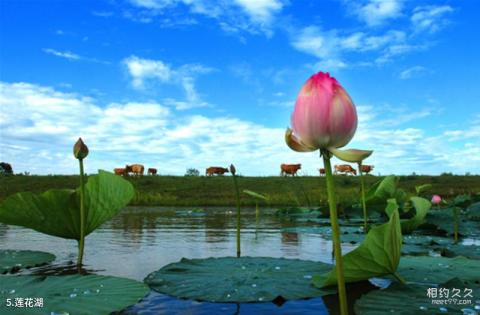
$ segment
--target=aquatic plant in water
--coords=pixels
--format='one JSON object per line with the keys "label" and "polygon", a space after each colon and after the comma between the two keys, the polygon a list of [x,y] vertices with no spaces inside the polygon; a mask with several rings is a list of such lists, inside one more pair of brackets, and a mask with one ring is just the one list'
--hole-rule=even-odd
{"label": "aquatic plant in water", "polygon": [[246,190],[246,188],[243,192],[248,195],[255,198],[256,212],[256,218],[257,224],[259,219],[260,213],[259,204],[259,200],[262,200],[267,201],[268,199],[268,197],[250,190]]}
{"label": "aquatic plant in water", "polygon": [[360,162],[370,155],[373,151],[355,150],[341,150],[337,149],[348,144],[353,137],[357,127],[357,113],[353,102],[345,90],[335,78],[331,77],[328,73],[319,72],[309,78],[300,90],[291,119],[292,129],[288,128],[285,135],[286,144],[293,150],[300,152],[310,152],[319,150],[323,159],[327,182],[327,188],[335,256],[337,281],[340,303],[341,314],[348,314],[343,264],[340,241],[340,230],[337,218],[336,199],[330,160],[333,155],[342,160],[352,162]]}
{"label": "aquatic plant in water", "polygon": [[237,257],[240,257],[241,255],[240,233],[241,223],[240,202],[240,196],[236,175],[236,169],[235,167],[232,163],[230,166],[230,170],[234,182],[234,186],[236,194],[237,217],[236,235],[236,239],[237,251],[236,250]]}
{"label": "aquatic plant in water", "polygon": [[77,263],[78,267],[82,265],[84,249],[85,235],[85,197],[84,176],[84,172],[83,159],[87,157],[89,152],[88,148],[80,137],[75,144],[73,148],[73,153],[75,158],[79,160],[79,167],[80,189],[80,236],[78,248],[79,248],[78,252]]}
{"label": "aquatic plant in water", "polygon": [[83,174],[83,159],[88,155],[88,148],[80,141],[74,146],[74,155],[80,160],[80,187],[75,190],[71,189],[52,189],[40,194],[36,194],[29,192],[21,192],[8,197],[0,205],[0,223],[23,226],[47,234],[69,239],[74,239],[78,241],[78,265],[82,264],[85,237],[116,214],[131,201],[134,195],[134,189],[131,183],[121,177],[105,171],[99,170],[99,174],[89,177],[86,183]]}

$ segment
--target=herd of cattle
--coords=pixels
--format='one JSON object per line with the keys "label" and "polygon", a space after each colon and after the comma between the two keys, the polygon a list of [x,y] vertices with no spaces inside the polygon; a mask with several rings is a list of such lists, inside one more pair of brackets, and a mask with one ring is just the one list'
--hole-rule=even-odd
{"label": "herd of cattle", "polygon": [[[281,164],[280,169],[281,167],[281,176],[291,175],[293,176],[297,175],[297,171],[301,168],[301,164]],[[357,170],[352,167],[351,165],[347,164],[343,164],[339,165],[334,165],[334,175],[341,174],[348,174],[357,175]],[[373,170],[374,166],[372,165],[361,165],[361,169],[362,173],[369,174]],[[326,174],[324,167],[319,169],[320,177]]]}
{"label": "herd of cattle", "polygon": [[[127,176],[132,174],[138,176],[143,175],[145,169],[143,165],[139,164],[133,164],[131,165],[127,165],[123,168],[114,168],[114,174],[122,176]],[[281,176],[288,176],[286,175],[296,176],[299,169],[301,169],[301,164],[281,164]],[[348,164],[343,164],[339,165],[334,165],[334,174],[348,174],[357,175],[357,170]],[[206,176],[221,175],[229,172],[228,168],[218,167],[207,167],[205,174]],[[361,165],[361,169],[362,173],[369,174],[373,170],[374,166],[372,165]],[[157,175],[157,168],[148,168],[147,173],[149,175]],[[325,175],[325,171],[324,167],[319,169],[320,176]]]}
{"label": "herd of cattle", "polygon": [[[140,164],[133,164],[131,165],[126,165],[125,168],[114,168],[114,172],[116,175],[127,176],[131,174],[136,175],[143,175],[144,173],[144,166]],[[147,173],[149,175],[156,175],[157,173],[157,169],[155,168],[148,168]]]}

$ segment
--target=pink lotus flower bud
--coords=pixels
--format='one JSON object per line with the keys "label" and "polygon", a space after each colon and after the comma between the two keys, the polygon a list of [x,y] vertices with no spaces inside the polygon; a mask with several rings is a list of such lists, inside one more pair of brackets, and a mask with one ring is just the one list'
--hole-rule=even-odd
{"label": "pink lotus flower bud", "polygon": [[303,86],[299,93],[291,119],[292,127],[293,131],[288,129],[286,135],[286,141],[290,148],[296,151],[313,151],[318,149],[337,148],[345,146],[353,137],[357,127],[357,116],[356,109],[350,97],[344,89],[335,78],[331,77],[328,73],[319,72],[310,77]]}
{"label": "pink lotus flower bud", "polygon": [[436,205],[440,204],[440,203],[442,199],[439,195],[433,195],[431,200],[432,204]]}
{"label": "pink lotus flower bud", "polygon": [[79,138],[75,144],[73,148],[73,153],[76,159],[82,160],[87,156],[89,152],[88,148],[85,144],[81,138]]}

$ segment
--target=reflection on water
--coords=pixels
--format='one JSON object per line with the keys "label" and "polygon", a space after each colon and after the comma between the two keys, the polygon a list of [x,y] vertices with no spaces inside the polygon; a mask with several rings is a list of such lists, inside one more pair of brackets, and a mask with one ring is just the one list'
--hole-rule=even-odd
{"label": "reflection on water", "polygon": [[[86,238],[85,262],[87,270],[95,270],[97,274],[111,275],[135,279],[141,281],[150,273],[167,264],[178,261],[182,258],[204,258],[236,255],[235,231],[236,218],[234,209],[226,208],[206,208],[204,213],[188,213],[188,209],[152,207],[129,207]],[[323,239],[319,235],[309,234],[281,233],[280,228],[292,226],[292,222],[280,219],[272,215],[264,215],[256,222],[254,209],[243,209],[242,223],[242,256],[262,256],[304,259],[332,263],[331,242]],[[77,250],[76,241],[49,236],[28,229],[0,224],[0,247],[21,250],[38,250],[50,252],[58,256],[54,264],[63,265],[76,260]],[[144,304],[153,303],[160,308],[168,307],[168,303],[173,303],[178,307],[179,300],[173,299],[157,293],[151,293],[152,299],[146,300]],[[212,312],[206,303],[183,301],[183,307],[190,309],[199,309],[188,313],[197,314],[202,313],[201,308],[206,309],[205,313]],[[277,309],[281,309],[283,314],[296,314],[283,307],[279,308],[271,303],[263,303],[261,308],[257,309],[259,313],[271,313],[268,304]],[[319,303],[323,305],[322,299],[311,299],[308,303],[316,306],[316,314],[322,313]],[[155,312],[147,312],[143,304],[141,314],[155,314]],[[286,305],[297,305],[303,301],[290,301]],[[346,253],[354,247],[347,245],[343,249]],[[231,304],[226,306],[230,310],[225,313],[230,314]],[[157,305],[159,300],[163,301],[161,306]],[[249,309],[250,305],[243,308]]]}

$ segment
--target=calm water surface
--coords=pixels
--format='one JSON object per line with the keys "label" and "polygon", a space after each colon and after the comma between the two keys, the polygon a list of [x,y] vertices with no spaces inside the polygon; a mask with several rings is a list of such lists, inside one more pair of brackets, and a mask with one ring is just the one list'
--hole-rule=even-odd
{"label": "calm water surface", "polygon": [[[128,207],[86,238],[85,263],[87,269],[92,270],[97,274],[118,276],[142,281],[150,273],[169,263],[177,262],[182,258],[200,258],[230,256],[236,256],[235,222],[236,218],[234,207],[214,208],[205,208],[205,216],[187,212],[193,208]],[[302,234],[282,233],[280,229],[295,225],[290,221],[272,216],[273,210],[262,209],[263,214],[257,222],[253,209],[242,209],[242,256],[264,256],[302,259],[332,263],[331,241],[325,240],[314,234]],[[328,314],[326,306],[329,302],[329,298],[289,301],[280,306],[270,303],[227,304],[199,302],[177,299],[152,291],[145,299],[138,304],[122,312],[126,314],[311,314]],[[75,241],[48,236],[28,229],[0,224],[0,248],[23,250],[40,250],[55,254],[57,258],[53,266],[63,266],[71,261],[76,261],[77,245]],[[31,269],[23,273],[37,273],[48,272],[52,267]],[[355,247],[346,245],[342,249],[346,253]],[[336,298],[330,298],[334,302]]]}

